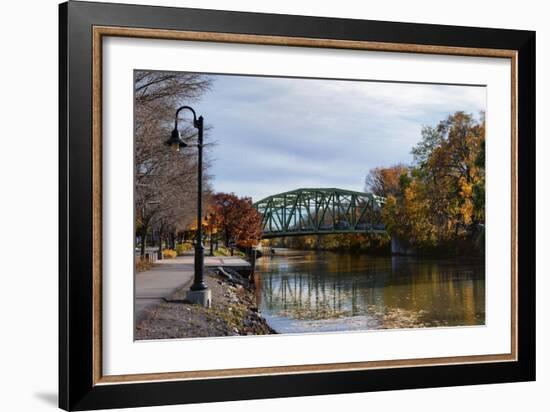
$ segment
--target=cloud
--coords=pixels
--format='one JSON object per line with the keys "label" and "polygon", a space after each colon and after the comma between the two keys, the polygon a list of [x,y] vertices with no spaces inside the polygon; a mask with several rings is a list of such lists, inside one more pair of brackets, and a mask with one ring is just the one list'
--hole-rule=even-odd
{"label": "cloud", "polygon": [[355,81],[298,79],[215,75],[212,89],[195,108],[205,116],[205,122],[212,127],[211,136],[217,143],[211,155],[215,159],[211,172],[215,175],[214,188],[218,191],[229,191],[258,200],[266,195],[302,187],[338,187],[362,191],[364,176],[372,167],[411,162],[410,149],[418,142],[422,125],[435,125],[449,115],[460,110],[476,114],[485,108],[486,91],[485,87],[391,83]]}

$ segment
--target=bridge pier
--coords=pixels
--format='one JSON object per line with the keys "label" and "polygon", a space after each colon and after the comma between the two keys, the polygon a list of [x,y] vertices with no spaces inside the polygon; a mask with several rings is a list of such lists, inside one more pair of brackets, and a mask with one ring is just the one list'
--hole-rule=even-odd
{"label": "bridge pier", "polygon": [[391,240],[391,251],[392,255],[411,256],[416,254],[416,249],[409,244],[410,243],[404,240],[392,235]]}

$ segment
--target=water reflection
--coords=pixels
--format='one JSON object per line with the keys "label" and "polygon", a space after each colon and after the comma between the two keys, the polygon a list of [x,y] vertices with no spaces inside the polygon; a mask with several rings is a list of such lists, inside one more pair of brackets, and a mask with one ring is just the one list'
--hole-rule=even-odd
{"label": "water reflection", "polygon": [[257,296],[262,314],[277,331],[282,333],[299,332],[442,326],[479,325],[485,323],[485,289],[483,261],[448,260],[440,261],[407,257],[374,257],[326,252],[278,250],[274,256],[264,256],[257,261]]}

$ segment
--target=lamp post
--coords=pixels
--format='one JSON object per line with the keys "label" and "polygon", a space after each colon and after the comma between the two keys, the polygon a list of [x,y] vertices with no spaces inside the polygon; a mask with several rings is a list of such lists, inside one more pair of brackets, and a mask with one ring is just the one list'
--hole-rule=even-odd
{"label": "lamp post", "polygon": [[187,300],[193,303],[198,303],[208,307],[211,305],[211,293],[204,281],[204,246],[202,242],[202,177],[203,165],[202,161],[203,155],[203,116],[197,118],[195,110],[188,106],[182,106],[176,110],[174,128],[169,139],[165,143],[178,151],[188,146],[182,139],[178,127],[178,117],[180,112],[185,109],[190,111],[193,116],[193,126],[198,130],[198,140],[197,144],[198,152],[198,173],[197,206],[197,227],[195,247],[194,272],[194,280],[192,285],[187,293]]}

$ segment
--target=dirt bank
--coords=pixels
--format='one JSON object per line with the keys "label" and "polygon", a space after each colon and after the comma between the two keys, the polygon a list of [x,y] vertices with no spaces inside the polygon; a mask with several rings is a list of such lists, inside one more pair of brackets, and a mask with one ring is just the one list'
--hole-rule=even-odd
{"label": "dirt bank", "polygon": [[142,319],[136,326],[135,339],[140,340],[180,338],[230,336],[247,335],[262,335],[275,333],[267,324],[258,311],[253,287],[244,279],[233,273],[231,279],[219,275],[214,271],[207,271],[205,281],[212,293],[212,308],[205,308],[198,305],[190,304],[185,301],[185,293],[191,285],[186,285],[166,299],[163,303],[147,310]]}

